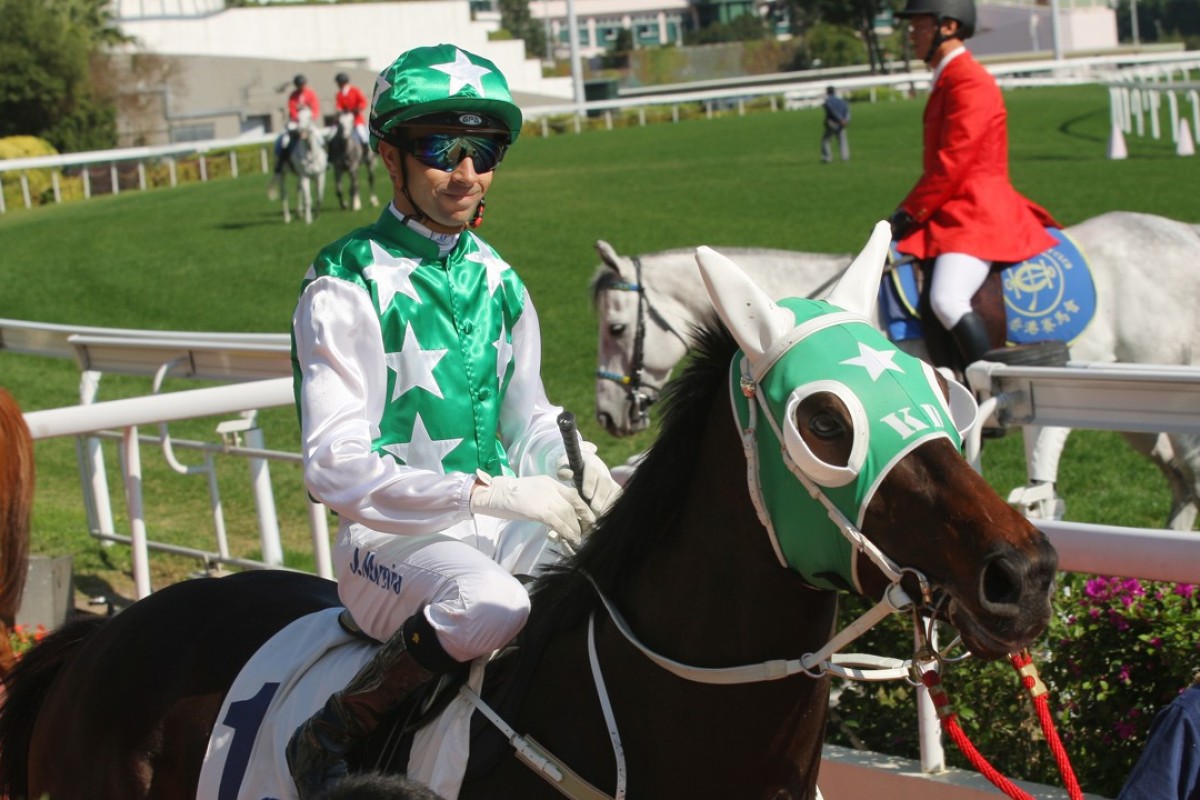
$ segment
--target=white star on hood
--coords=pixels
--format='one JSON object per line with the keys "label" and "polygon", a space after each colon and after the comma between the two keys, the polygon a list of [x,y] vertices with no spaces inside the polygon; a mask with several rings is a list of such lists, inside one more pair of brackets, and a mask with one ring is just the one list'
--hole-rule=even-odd
{"label": "white star on hood", "polygon": [[397,374],[391,400],[394,401],[409,390],[418,387],[426,389],[439,398],[445,398],[432,372],[448,351],[444,349],[422,349],[410,322],[406,326],[401,351],[385,353],[385,361],[388,367]]}
{"label": "white star on hood", "polygon": [[384,450],[402,460],[406,465],[445,474],[445,470],[441,460],[463,441],[462,438],[441,440],[432,440],[419,414],[415,418],[411,439],[408,443],[397,443],[383,446]]}
{"label": "white star on hood", "polygon": [[488,248],[482,248],[478,251],[465,256],[465,260],[482,264],[486,270],[489,296],[493,295],[501,282],[501,276],[503,272],[512,269],[509,265]]}
{"label": "white star on hood", "polygon": [[481,97],[485,96],[481,81],[482,76],[491,73],[490,69],[473,64],[462,50],[456,50],[455,61],[431,66],[431,68],[444,72],[450,77],[448,95],[455,95],[465,86],[471,86]]}
{"label": "white star on hood", "polygon": [[396,293],[402,293],[418,303],[422,302],[411,280],[411,274],[420,264],[420,260],[393,256],[373,241],[370,244],[374,263],[363,270],[364,276],[375,282],[377,287],[379,310],[381,314],[389,307]]}
{"label": "white star on hood", "polygon": [[876,381],[884,371],[893,371],[904,374],[904,370],[892,361],[897,352],[893,349],[887,350],[877,350],[864,343],[859,342],[859,356],[845,360],[839,363],[846,365],[860,366],[867,370],[872,381]]}
{"label": "white star on hood", "polygon": [[374,109],[375,103],[390,89],[392,84],[385,78],[383,74],[378,74],[376,79],[372,97],[372,109]]}

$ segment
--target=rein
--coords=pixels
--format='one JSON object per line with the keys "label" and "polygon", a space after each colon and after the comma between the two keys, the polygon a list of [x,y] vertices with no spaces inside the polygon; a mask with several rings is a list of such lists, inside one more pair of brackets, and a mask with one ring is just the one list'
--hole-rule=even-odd
{"label": "rein", "polygon": [[[687,340],[649,303],[642,278],[642,265],[640,257],[634,256],[632,260],[635,270],[635,282],[615,281],[607,285],[608,290],[637,292],[637,312],[635,326],[633,353],[631,357],[629,374],[620,374],[597,368],[596,374],[598,378],[612,381],[625,387],[630,410],[630,422],[635,424],[644,422],[648,416],[648,410],[661,392],[661,387],[645,383],[643,379],[646,324],[647,314],[651,315],[665,330],[687,345]],[[643,386],[649,387],[653,394],[642,391]]]}

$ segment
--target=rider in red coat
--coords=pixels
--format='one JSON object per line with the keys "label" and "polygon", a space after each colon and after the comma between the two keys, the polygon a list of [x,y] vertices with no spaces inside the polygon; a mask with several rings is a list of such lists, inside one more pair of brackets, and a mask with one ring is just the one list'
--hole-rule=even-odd
{"label": "rider in red coat", "polygon": [[982,318],[971,309],[971,298],[985,280],[993,262],[1019,262],[1056,244],[1044,226],[1060,227],[1047,211],[1018,193],[1009,181],[1006,111],[1001,92],[992,76],[977,62],[962,43],[974,33],[976,15],[973,0],[909,0],[898,16],[911,18],[909,37],[915,52],[934,69],[933,88],[924,113],[924,148],[922,176],[890,218],[899,251],[921,259],[935,259],[930,298],[934,313],[952,335],[967,364],[976,360],[991,347]]}
{"label": "rider in red coat", "polygon": [[349,77],[345,72],[336,74],[335,79],[338,89],[335,99],[335,108],[338,113],[354,113],[354,130],[360,141],[364,145],[368,144],[368,135],[364,113],[369,107],[368,101],[360,89],[350,83]]}
{"label": "rider in red coat", "polygon": [[316,92],[307,85],[306,76],[297,74],[293,82],[295,89],[289,94],[288,103],[289,121],[294,123],[299,121],[299,113],[302,108],[306,107],[310,110],[312,118],[320,122],[319,102]]}

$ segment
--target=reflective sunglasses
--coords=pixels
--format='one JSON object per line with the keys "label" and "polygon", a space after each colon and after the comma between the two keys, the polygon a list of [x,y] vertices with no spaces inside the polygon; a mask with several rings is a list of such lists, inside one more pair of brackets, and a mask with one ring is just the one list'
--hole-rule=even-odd
{"label": "reflective sunglasses", "polygon": [[411,139],[407,142],[407,152],[422,164],[451,173],[465,157],[472,157],[475,172],[481,174],[493,171],[503,158],[507,148],[506,144],[493,137],[461,134],[435,133]]}

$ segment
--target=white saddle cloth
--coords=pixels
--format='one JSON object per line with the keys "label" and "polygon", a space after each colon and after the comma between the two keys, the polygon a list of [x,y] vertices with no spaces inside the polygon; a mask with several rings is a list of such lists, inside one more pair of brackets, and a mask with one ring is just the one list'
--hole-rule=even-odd
{"label": "white saddle cloth", "polygon": [[[249,660],[233,684],[224,701],[209,742],[198,785],[197,800],[299,800],[286,763],[285,748],[293,732],[335,692],[343,688],[373,654],[377,646],[347,634],[337,621],[340,607],[320,611],[298,619],[277,633]],[[456,800],[466,766],[469,745],[470,703],[457,696],[437,720],[416,734],[407,775],[426,784],[448,800]],[[470,682],[477,690],[483,679],[483,660],[472,665]]]}

